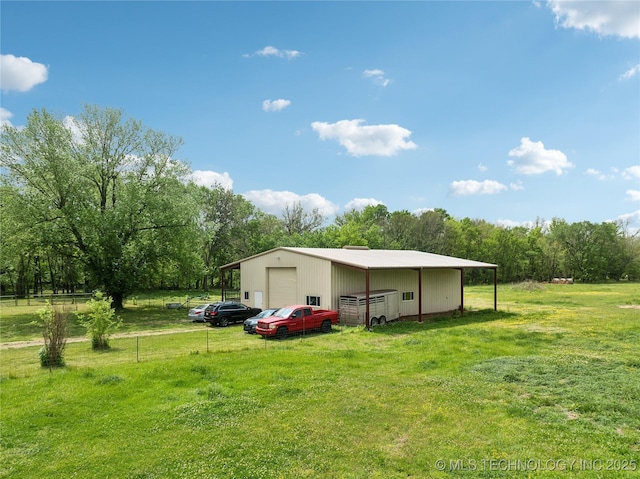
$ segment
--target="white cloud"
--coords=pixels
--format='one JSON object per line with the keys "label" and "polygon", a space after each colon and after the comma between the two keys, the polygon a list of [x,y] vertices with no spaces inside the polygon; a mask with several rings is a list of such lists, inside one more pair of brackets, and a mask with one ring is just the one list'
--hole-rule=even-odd
{"label": "white cloud", "polygon": [[366,78],[371,78],[375,84],[385,87],[390,83],[389,79],[385,78],[383,70],[377,69],[371,70],[365,70],[362,75]]}
{"label": "white cloud", "polygon": [[610,35],[628,38],[640,38],[640,4],[636,1],[595,1],[573,0],[551,0],[546,3],[554,14],[556,23],[565,28],[591,31],[600,35]]}
{"label": "white cloud", "polygon": [[507,229],[516,227],[523,226],[523,223],[521,222],[505,219],[499,219],[495,221],[497,225]]}
{"label": "white cloud", "polygon": [[524,190],[524,187],[521,181],[517,180],[519,181],[513,182],[511,182],[509,188],[514,191],[519,191]]}
{"label": "white cloud", "polygon": [[483,194],[495,194],[508,189],[505,185],[493,180],[485,180],[481,182],[474,180],[461,180],[452,182],[449,189],[450,193],[456,196],[478,195]]}
{"label": "white cloud", "polygon": [[265,112],[279,111],[287,107],[291,104],[290,100],[281,99],[273,100],[268,99],[263,101],[262,108]]}
{"label": "white cloud", "polygon": [[367,206],[375,206],[380,205],[385,203],[380,201],[373,198],[354,198],[354,199],[345,204],[345,210],[363,210]]}
{"label": "white cloud", "polygon": [[62,122],[64,127],[70,132],[72,136],[72,140],[79,145],[84,143],[83,134],[83,127],[79,121],[73,116],[65,116]]}
{"label": "white cloud", "polygon": [[[524,227],[529,229],[541,225],[537,222],[529,221],[516,221],[505,219],[499,219],[495,221],[496,226],[497,225],[508,229],[518,227]],[[542,226],[543,228],[549,226],[551,222],[545,222]]]}
{"label": "white cloud", "polygon": [[611,179],[615,178],[615,173],[617,173],[617,169],[613,168],[612,168],[611,172],[613,173],[609,174],[604,173],[599,170],[592,168],[588,168],[585,173],[589,176],[595,177],[596,178],[601,181],[611,180]]}
{"label": "white cloud", "polygon": [[257,51],[252,54],[243,54],[244,57],[258,56],[267,57],[273,56],[275,57],[286,58],[290,60],[299,57],[301,54],[301,52],[294,50],[281,50],[272,46],[267,46],[262,49]]}
{"label": "white cloud", "polygon": [[305,210],[312,210],[317,208],[320,214],[324,216],[330,216],[335,215],[339,207],[316,193],[301,195],[288,191],[275,191],[268,189],[264,190],[252,190],[242,194],[246,199],[265,212],[279,216],[285,207],[300,203]]}
{"label": "white cloud", "polygon": [[23,57],[19,57],[9,54],[2,54],[0,57],[0,88],[4,91],[9,91],[13,90],[21,92],[26,92],[38,84],[46,81],[48,77],[48,70],[46,66],[40,63],[32,62],[29,58]]}
{"label": "white cloud", "polygon": [[434,208],[418,208],[414,210],[413,209],[412,214],[419,217],[420,216],[424,213],[436,211],[435,210]]}
{"label": "white cloud", "polygon": [[418,145],[406,139],[411,135],[411,131],[394,124],[364,126],[360,124],[365,120],[359,119],[353,120],[341,120],[335,123],[313,122],[310,127],[318,133],[320,140],[337,139],[341,145],[345,147],[349,154],[356,157],[372,155],[377,156],[391,156],[397,154],[400,150],[415,149]]}
{"label": "white cloud", "polygon": [[481,163],[478,166],[478,170],[482,172],[486,172],[488,169],[488,167]]}
{"label": "white cloud", "polygon": [[514,167],[517,172],[529,175],[540,174],[549,171],[553,171],[558,175],[563,174],[565,169],[575,166],[568,161],[566,155],[562,152],[558,150],[546,150],[542,142],[532,142],[528,137],[522,137],[520,146],[509,151],[508,156],[517,158],[514,160],[509,160],[508,165]]}
{"label": "white cloud", "polygon": [[233,181],[228,172],[220,173],[212,171],[196,170],[189,176],[189,179],[199,186],[205,186],[209,188],[212,188],[217,185],[228,190],[232,190],[233,186]]}
{"label": "white cloud", "polygon": [[640,201],[640,190],[627,190],[626,193],[628,197],[631,201]]}
{"label": "white cloud", "polygon": [[620,79],[618,80],[622,81],[630,79],[635,76],[635,75],[640,73],[640,64],[636,64],[636,65],[628,70],[618,78]]}
{"label": "white cloud", "polygon": [[0,107],[0,128],[1,128],[5,126],[9,126],[9,127],[13,126],[10,120],[13,116],[13,113],[12,113],[8,110],[4,108]]}
{"label": "white cloud", "polygon": [[626,179],[640,179],[640,165],[630,167],[626,168],[623,172],[623,177]]}
{"label": "white cloud", "polygon": [[625,214],[619,216],[618,219],[629,225],[639,225],[640,227],[640,209],[631,213]]}

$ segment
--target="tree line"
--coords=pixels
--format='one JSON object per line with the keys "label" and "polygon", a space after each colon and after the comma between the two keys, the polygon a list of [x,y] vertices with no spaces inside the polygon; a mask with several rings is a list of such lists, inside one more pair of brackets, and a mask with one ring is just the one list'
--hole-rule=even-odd
{"label": "tree line", "polygon": [[[405,210],[389,212],[384,204],[338,214],[329,224],[317,209],[307,210],[299,203],[285,206],[280,215],[267,214],[239,195],[218,185],[212,188],[198,186],[190,180],[190,168],[174,157],[182,143],[181,139],[150,129],[116,109],[86,106],[79,116],[60,118],[43,109],[31,112],[24,128],[4,127],[1,132],[0,175],[0,287],[3,294],[26,295],[50,290],[57,292],[101,289],[121,308],[126,297],[136,291],[161,288],[209,290],[220,285],[220,266],[280,246],[331,247],[359,245],[377,249],[411,249],[498,264],[498,277],[500,282],[548,281],[556,277],[572,277],[575,281],[636,280],[640,277],[640,240],[622,222],[567,222],[557,217],[528,226],[506,227],[478,219],[452,217],[442,208],[416,214]],[[486,271],[471,271],[464,277],[471,282],[489,281]]]}

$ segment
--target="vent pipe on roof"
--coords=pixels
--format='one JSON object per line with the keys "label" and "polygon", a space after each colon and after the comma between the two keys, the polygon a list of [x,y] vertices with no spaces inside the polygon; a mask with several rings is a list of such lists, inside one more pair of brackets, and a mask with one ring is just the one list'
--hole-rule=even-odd
{"label": "vent pipe on roof", "polygon": [[346,245],[345,245],[344,244],[343,249],[356,250],[369,250],[369,247],[367,246]]}

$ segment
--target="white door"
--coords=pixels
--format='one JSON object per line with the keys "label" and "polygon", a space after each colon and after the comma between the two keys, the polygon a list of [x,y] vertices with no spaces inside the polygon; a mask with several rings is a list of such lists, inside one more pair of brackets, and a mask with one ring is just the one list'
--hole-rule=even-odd
{"label": "white door", "polygon": [[262,309],[262,304],[263,292],[261,291],[255,291],[254,294],[254,301],[253,307],[258,308]]}

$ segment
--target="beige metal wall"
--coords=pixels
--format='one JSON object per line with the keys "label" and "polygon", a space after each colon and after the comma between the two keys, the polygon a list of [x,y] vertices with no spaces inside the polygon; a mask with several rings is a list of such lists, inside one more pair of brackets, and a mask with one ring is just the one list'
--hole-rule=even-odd
{"label": "beige metal wall", "polygon": [[[269,304],[279,298],[295,298],[295,303],[306,304],[306,296],[319,296],[321,300],[321,308],[339,309],[339,295],[357,293],[365,290],[366,280],[364,271],[340,266],[331,267],[331,261],[283,250],[278,250],[241,262],[241,296],[246,304],[253,306],[255,291],[261,291],[263,300],[262,308],[286,306],[282,304]],[[460,287],[461,275],[460,271],[455,269],[423,269],[422,274],[422,314],[450,311],[459,308],[461,301]],[[400,316],[418,315],[418,270],[409,270],[375,270],[370,272],[370,290],[383,289],[397,289],[400,296]],[[295,296],[288,292],[270,291],[269,276],[280,276],[272,270],[279,268],[295,268],[297,281],[290,287],[295,288]],[[402,292],[414,291],[413,301],[402,301]],[[244,292],[249,292],[249,300],[244,300]]]}
{"label": "beige metal wall", "polygon": [[[297,273],[297,280],[295,286],[295,303],[306,304],[306,296],[319,296],[321,301],[320,308],[331,308],[331,265],[330,261],[282,250],[278,250],[241,262],[241,289],[243,298],[245,291],[249,291],[250,299],[245,302],[249,305],[253,301],[254,291],[263,291],[263,309],[270,307],[281,307],[287,305],[281,304],[270,304],[270,298],[281,298],[283,295],[275,291],[270,291],[269,277],[271,269],[286,268],[295,268]],[[289,295],[284,291],[284,297],[294,297]]]}
{"label": "beige metal wall", "polygon": [[422,302],[423,308],[423,313],[435,313],[449,311],[459,308],[462,302],[461,293],[461,274],[460,270],[452,269],[424,269],[423,274],[422,286],[423,292]]}
{"label": "beige metal wall", "polygon": [[[461,303],[460,286],[461,275],[459,270],[451,269],[423,269],[422,274],[422,314],[450,311],[459,308]],[[370,272],[370,290],[383,289],[397,289],[400,297],[400,316],[406,316],[418,315],[418,270],[375,270]],[[339,305],[339,296],[364,291],[366,286],[365,272],[348,268],[335,266],[333,270],[332,277],[332,308],[337,309]],[[410,301],[402,301],[402,292],[414,291],[414,299]]]}

